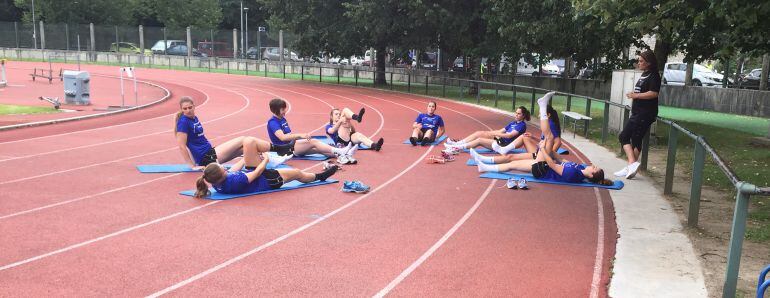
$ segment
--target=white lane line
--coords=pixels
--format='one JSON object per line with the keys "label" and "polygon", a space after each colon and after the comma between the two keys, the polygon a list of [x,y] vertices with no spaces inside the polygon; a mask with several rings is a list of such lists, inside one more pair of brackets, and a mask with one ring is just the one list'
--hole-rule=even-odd
{"label": "white lane line", "polygon": [[413,272],[418,267],[423,263],[448,240],[467,220],[474,213],[487,197],[495,185],[496,180],[493,179],[487,188],[472,207],[459,219],[452,228],[451,228],[435,243],[416,260],[404,270],[386,286],[372,297],[383,297],[387,294]]}
{"label": "white lane line", "polygon": [[307,229],[316,225],[376,193],[408,172],[423,160],[432,150],[435,146],[430,146],[421,157],[408,167],[387,181],[368,193],[322,216],[317,219],[273,240],[235,257],[228,260],[220,264],[164,289],[146,296],[149,297],[158,297],[168,293],[200,279],[210,274],[220,270],[252,255],[266,249],[291,237]]}
{"label": "white lane line", "polygon": [[598,188],[593,187],[597,201],[598,211],[597,209],[598,214],[597,241],[597,249],[595,258],[593,276],[591,286],[590,297],[595,298],[599,296],[599,292],[601,289],[600,285],[603,266],[604,244],[604,212],[600,194]]}
{"label": "white lane line", "polygon": [[48,257],[68,251],[102,240],[120,235],[144,227],[160,222],[212,205],[222,201],[214,201],[209,203],[179,212],[138,225],[134,226],[109,234],[103,236],[79,243],[57,250],[31,258],[30,258],[0,267],[0,271],[9,269]]}

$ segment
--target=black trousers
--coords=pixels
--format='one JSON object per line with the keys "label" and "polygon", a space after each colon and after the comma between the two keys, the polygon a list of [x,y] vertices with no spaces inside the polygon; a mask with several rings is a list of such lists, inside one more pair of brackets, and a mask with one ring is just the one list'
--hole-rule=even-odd
{"label": "black trousers", "polygon": [[622,145],[631,144],[633,148],[641,151],[642,141],[645,135],[648,131],[651,125],[656,120],[656,115],[632,115],[629,120],[625,125],[624,128],[619,135],[619,140]]}

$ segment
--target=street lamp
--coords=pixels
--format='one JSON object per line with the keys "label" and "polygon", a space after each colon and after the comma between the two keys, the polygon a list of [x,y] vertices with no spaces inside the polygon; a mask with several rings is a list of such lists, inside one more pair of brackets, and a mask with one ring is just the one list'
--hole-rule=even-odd
{"label": "street lamp", "polygon": [[249,44],[248,37],[249,39],[248,32],[248,7],[244,7],[243,10],[244,8],[245,20],[245,42],[245,46],[248,50],[248,42]]}

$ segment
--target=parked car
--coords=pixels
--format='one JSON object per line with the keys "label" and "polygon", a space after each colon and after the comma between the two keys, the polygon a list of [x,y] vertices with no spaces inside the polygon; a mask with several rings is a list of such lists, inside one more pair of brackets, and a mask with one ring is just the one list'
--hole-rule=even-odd
{"label": "parked car", "polygon": [[350,63],[349,59],[342,58],[338,56],[337,57],[333,57],[329,59],[329,63],[334,64],[347,65],[351,64]]}
{"label": "parked car", "polygon": [[198,51],[205,54],[210,57],[226,57],[233,58],[233,48],[228,43],[222,42],[209,42],[203,41],[205,42],[198,42],[197,47]]}
{"label": "parked car", "polygon": [[[269,61],[280,61],[280,48],[276,47],[266,47],[262,49],[262,59]],[[293,61],[297,62],[302,61],[296,53],[292,52],[285,48],[284,47],[283,53],[284,61]]]}
{"label": "parked car", "polygon": [[458,57],[453,61],[452,71],[464,72],[465,71],[464,58],[462,57]]}
{"label": "parked car", "polygon": [[[758,88],[761,77],[761,73],[762,69],[758,68],[752,70],[741,78],[741,82],[740,83],[742,88],[752,88],[750,89]],[[770,76],[768,79],[768,83],[770,83]]]}
{"label": "parked car", "polygon": [[[188,49],[187,45],[176,45],[166,50],[166,54],[169,55],[187,56],[188,54]],[[203,53],[201,53],[196,49],[192,48],[192,54],[193,56],[202,57],[207,57],[207,55]]]}
{"label": "parked car", "polygon": [[[127,53],[138,54],[142,53],[142,52],[138,46],[132,43],[124,42],[121,42],[117,43],[111,43],[110,47],[110,51],[113,52]],[[144,49],[144,54],[148,56],[152,54],[152,51],[148,49]]]}
{"label": "parked car", "polygon": [[[721,87],[722,85],[723,75],[716,72],[704,66],[695,63],[693,68],[692,83],[693,86],[700,86]],[[664,68],[663,81],[664,84],[677,85],[684,85],[686,74],[687,63],[673,62],[671,63],[666,63]],[[728,81],[732,84],[731,80]]]}
{"label": "parked car", "polygon": [[547,76],[558,77],[560,74],[559,67],[551,62],[544,64],[541,69],[538,66],[527,63],[523,57],[518,61],[517,74],[522,75],[543,76]]}
{"label": "parked car", "polygon": [[419,63],[418,67],[420,68],[427,69],[436,69],[437,59],[437,54],[434,52],[422,52],[419,57]]}
{"label": "parked car", "polygon": [[258,56],[258,52],[257,48],[253,47],[251,47],[246,51],[245,55],[247,59],[251,59],[255,60],[259,58]]}
{"label": "parked car", "polygon": [[180,40],[158,40],[151,48],[152,53],[157,54],[163,54],[165,49],[167,49],[177,45],[186,45],[186,41]]}
{"label": "parked car", "polygon": [[350,65],[353,65],[360,66],[363,64],[364,60],[362,57],[358,56],[351,56],[350,59]]}

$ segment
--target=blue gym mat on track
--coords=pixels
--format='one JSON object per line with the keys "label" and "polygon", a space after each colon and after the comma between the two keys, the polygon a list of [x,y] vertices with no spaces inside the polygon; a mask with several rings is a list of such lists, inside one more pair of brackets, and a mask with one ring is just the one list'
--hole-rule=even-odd
{"label": "blue gym mat on track", "polygon": [[[486,148],[477,148],[479,149],[474,149],[479,153],[498,153],[494,151]],[[509,154],[526,153],[526,149],[522,148],[519,148],[509,151]],[[569,151],[563,148],[559,148],[557,151],[558,154],[563,155],[568,155]],[[464,152],[469,152],[469,149],[463,149]]]}
{"label": "blue gym mat on track", "polygon": [[586,187],[594,187],[618,190],[622,189],[624,187],[624,183],[619,180],[612,181],[615,183],[609,186],[596,184],[587,182],[579,183],[572,183],[560,182],[548,180],[543,180],[534,178],[531,174],[516,173],[508,172],[488,172],[480,175],[481,178],[498,179],[506,180],[510,178],[520,179],[521,178],[525,178],[529,182],[546,183],[551,184],[564,185]]}
{"label": "blue gym mat on track", "polygon": [[[138,170],[142,173],[169,173],[192,172],[202,172],[199,170],[193,170],[186,164],[158,164],[156,165],[140,165],[136,166]],[[283,165],[279,165],[276,167],[267,167],[270,168],[278,169],[282,168],[286,168],[289,166]],[[233,165],[229,164],[223,165],[228,169]]]}
{"label": "blue gym mat on track", "polygon": [[[238,194],[224,194],[216,192],[213,188],[210,188],[211,194],[205,199],[216,200],[224,200],[242,197],[257,195],[282,191],[316,186],[334,183],[338,182],[338,180],[330,179],[325,180],[327,181],[317,181],[309,183],[304,183],[297,181],[292,181],[285,184],[280,188],[276,189],[267,190],[258,192]],[[188,190],[180,192],[181,195],[190,196],[194,196],[196,190]]]}
{"label": "blue gym mat on track", "polygon": [[309,154],[307,155],[298,156],[296,155],[290,159],[293,160],[303,160],[320,161],[324,161],[331,158],[322,154]]}
{"label": "blue gym mat on track", "polygon": [[[312,136],[313,139],[316,139],[321,141],[331,146],[336,146],[332,139],[327,136],[323,135],[319,136]],[[359,150],[371,150],[371,148],[362,144],[359,144]]]}
{"label": "blue gym mat on track", "polygon": [[[432,143],[429,145],[437,145],[444,141],[447,137],[446,135],[443,135],[436,140]],[[411,145],[411,144],[409,140],[410,139],[406,139],[403,143],[403,144],[407,144]],[[418,144],[419,146],[419,143]]]}

